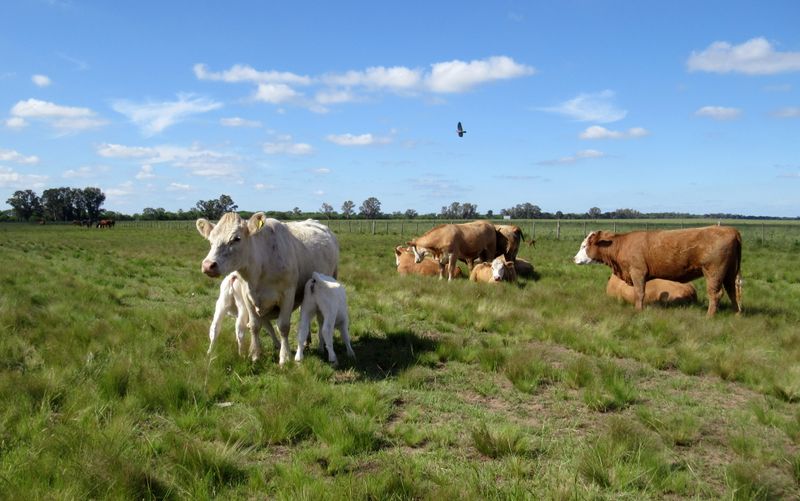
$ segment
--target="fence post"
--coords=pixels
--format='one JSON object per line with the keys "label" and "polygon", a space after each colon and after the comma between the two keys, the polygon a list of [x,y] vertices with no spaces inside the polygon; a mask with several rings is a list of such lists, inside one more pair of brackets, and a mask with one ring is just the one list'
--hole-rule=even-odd
{"label": "fence post", "polygon": [[556,239],[559,240],[560,240],[560,236],[561,228],[560,221],[557,221],[556,232]]}
{"label": "fence post", "polygon": [[376,223],[373,219],[372,224],[372,235],[375,235],[376,231],[375,232],[376,224]]}
{"label": "fence post", "polygon": [[613,232],[616,233],[617,231],[617,226],[616,228],[617,223],[615,221],[613,224]]}
{"label": "fence post", "polygon": [[534,220],[531,224],[531,239],[535,239],[535,222]]}
{"label": "fence post", "polygon": [[586,221],[584,221],[583,224],[583,231],[582,235],[586,236]]}

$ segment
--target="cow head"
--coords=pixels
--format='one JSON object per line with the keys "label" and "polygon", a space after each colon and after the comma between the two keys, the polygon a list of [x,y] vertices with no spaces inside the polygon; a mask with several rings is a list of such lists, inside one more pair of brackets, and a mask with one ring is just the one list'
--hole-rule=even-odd
{"label": "cow head", "polygon": [[396,266],[400,267],[401,261],[401,256],[405,253],[409,252],[410,251],[406,248],[402,246],[396,246],[395,249]]}
{"label": "cow head", "polygon": [[586,264],[603,264],[599,258],[601,249],[612,244],[611,239],[612,234],[602,231],[595,231],[590,233],[583,241],[579,249],[574,258],[575,264],[583,265]]}
{"label": "cow head", "polygon": [[507,261],[503,255],[500,255],[491,262],[492,276],[493,280],[497,282],[510,279],[514,270],[514,261]]}
{"label": "cow head", "polygon": [[409,246],[415,257],[415,263],[421,263],[423,260],[426,252],[431,252],[424,247],[418,246],[415,241],[411,241],[406,243]]}
{"label": "cow head", "polygon": [[215,277],[228,274],[246,267],[250,258],[250,248],[251,238],[263,229],[266,217],[263,212],[256,213],[248,220],[243,219],[236,213],[230,212],[223,215],[216,225],[203,218],[197,219],[196,224],[199,233],[210,242],[211,248],[207,256],[202,262],[201,270],[208,276]]}

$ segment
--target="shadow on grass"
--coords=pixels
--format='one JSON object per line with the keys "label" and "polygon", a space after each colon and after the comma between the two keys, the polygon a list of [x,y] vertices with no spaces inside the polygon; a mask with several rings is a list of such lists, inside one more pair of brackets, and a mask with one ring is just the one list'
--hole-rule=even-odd
{"label": "shadow on grass", "polygon": [[[375,381],[392,377],[417,363],[421,355],[428,352],[436,351],[438,344],[437,340],[420,336],[410,331],[388,332],[385,336],[376,336],[368,333],[362,335],[352,344],[357,357],[355,361],[348,360],[347,364],[352,367],[366,379]],[[345,362],[344,357],[339,360]]]}

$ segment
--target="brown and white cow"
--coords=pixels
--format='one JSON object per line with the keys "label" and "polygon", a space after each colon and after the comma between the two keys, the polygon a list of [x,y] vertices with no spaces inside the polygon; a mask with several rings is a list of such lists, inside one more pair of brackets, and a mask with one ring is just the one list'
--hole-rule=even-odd
{"label": "brown and white cow", "polygon": [[[399,274],[404,275],[414,274],[426,276],[436,276],[440,275],[440,264],[436,261],[432,259],[423,259],[420,263],[416,263],[414,254],[410,248],[398,246],[395,249],[396,266]],[[462,269],[457,265],[454,275],[457,278],[462,276]]]}
{"label": "brown and white cow", "polygon": [[490,262],[482,262],[474,266],[470,275],[470,280],[476,282],[483,282],[492,283],[504,281],[511,282],[515,282],[517,278],[514,261],[505,261],[504,256],[500,255]]}
{"label": "brown and white cow", "polygon": [[634,287],[636,294],[635,305],[638,310],[643,309],[647,280],[658,278],[686,283],[702,276],[706,279],[709,302],[707,316],[713,316],[716,312],[723,288],[727,293],[737,314],[741,312],[741,235],[733,227],[711,226],[700,228],[659,231],[639,231],[619,234],[603,231],[592,232],[584,240],[574,259],[575,264],[603,263],[611,267],[614,274]]}
{"label": "brown and white cow", "polygon": [[497,233],[493,225],[486,221],[475,221],[469,223],[440,225],[430,230],[421,236],[407,243],[411,247],[417,263],[421,263],[426,253],[431,254],[440,264],[440,279],[444,276],[445,267],[447,268],[448,280],[452,280],[454,276],[458,258],[464,260],[472,271],[475,260],[489,261],[496,256]]}
{"label": "brown and white cow", "polygon": [[231,212],[223,215],[216,225],[203,218],[196,220],[197,230],[211,243],[211,249],[202,263],[202,272],[211,277],[226,275],[236,271],[246,284],[248,299],[245,304],[249,310],[251,338],[250,356],[255,359],[259,358],[261,349],[258,334],[262,322],[270,334],[275,335],[271,320],[277,318],[281,344],[279,359],[281,365],[289,358],[288,338],[292,311],[302,303],[304,287],[314,271],[336,277],[339,257],[339,246],[335,235],[325,226],[314,220],[284,223],[268,217],[262,212],[254,213],[249,220],[242,219],[238,214]]}
{"label": "brown and white cow", "polygon": [[[690,283],[682,283],[668,280],[658,279],[652,279],[647,281],[645,291],[644,303],[647,304],[659,303],[663,305],[670,305],[692,303],[697,301],[696,288]],[[606,292],[608,296],[620,299],[631,304],[635,304],[635,291],[633,287],[612,273],[607,283]]]}
{"label": "brown and white cow", "polygon": [[521,243],[524,242],[524,236],[520,227],[515,225],[494,225],[497,232],[496,235],[497,240],[496,247],[496,251],[497,255],[503,254],[507,261],[515,261]]}

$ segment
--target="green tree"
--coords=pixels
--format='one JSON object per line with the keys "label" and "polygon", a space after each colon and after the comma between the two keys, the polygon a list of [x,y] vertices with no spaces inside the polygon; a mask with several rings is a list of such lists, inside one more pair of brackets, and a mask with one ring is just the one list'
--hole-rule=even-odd
{"label": "green tree", "polygon": [[370,197],[363,202],[359,208],[359,213],[368,219],[373,219],[381,216],[381,204],[379,200],[374,197]]}
{"label": "green tree", "polygon": [[5,202],[12,207],[15,215],[19,219],[25,221],[29,220],[32,216],[41,214],[42,210],[41,198],[33,191],[29,189],[27,190],[18,190]]}
{"label": "green tree", "polygon": [[[78,197],[82,203],[82,207],[85,212],[85,215],[91,220],[95,220],[100,218],[101,208],[106,198],[105,194],[98,187],[87,187],[82,190],[80,197]],[[78,217],[82,218],[83,214]]]}
{"label": "green tree", "polygon": [[349,200],[348,200],[343,203],[341,208],[342,214],[345,218],[349,219],[353,214],[355,205],[353,201]]}
{"label": "green tree", "polygon": [[322,212],[328,219],[332,219],[331,218],[334,213],[334,209],[331,205],[327,203],[323,203],[320,212]]}

